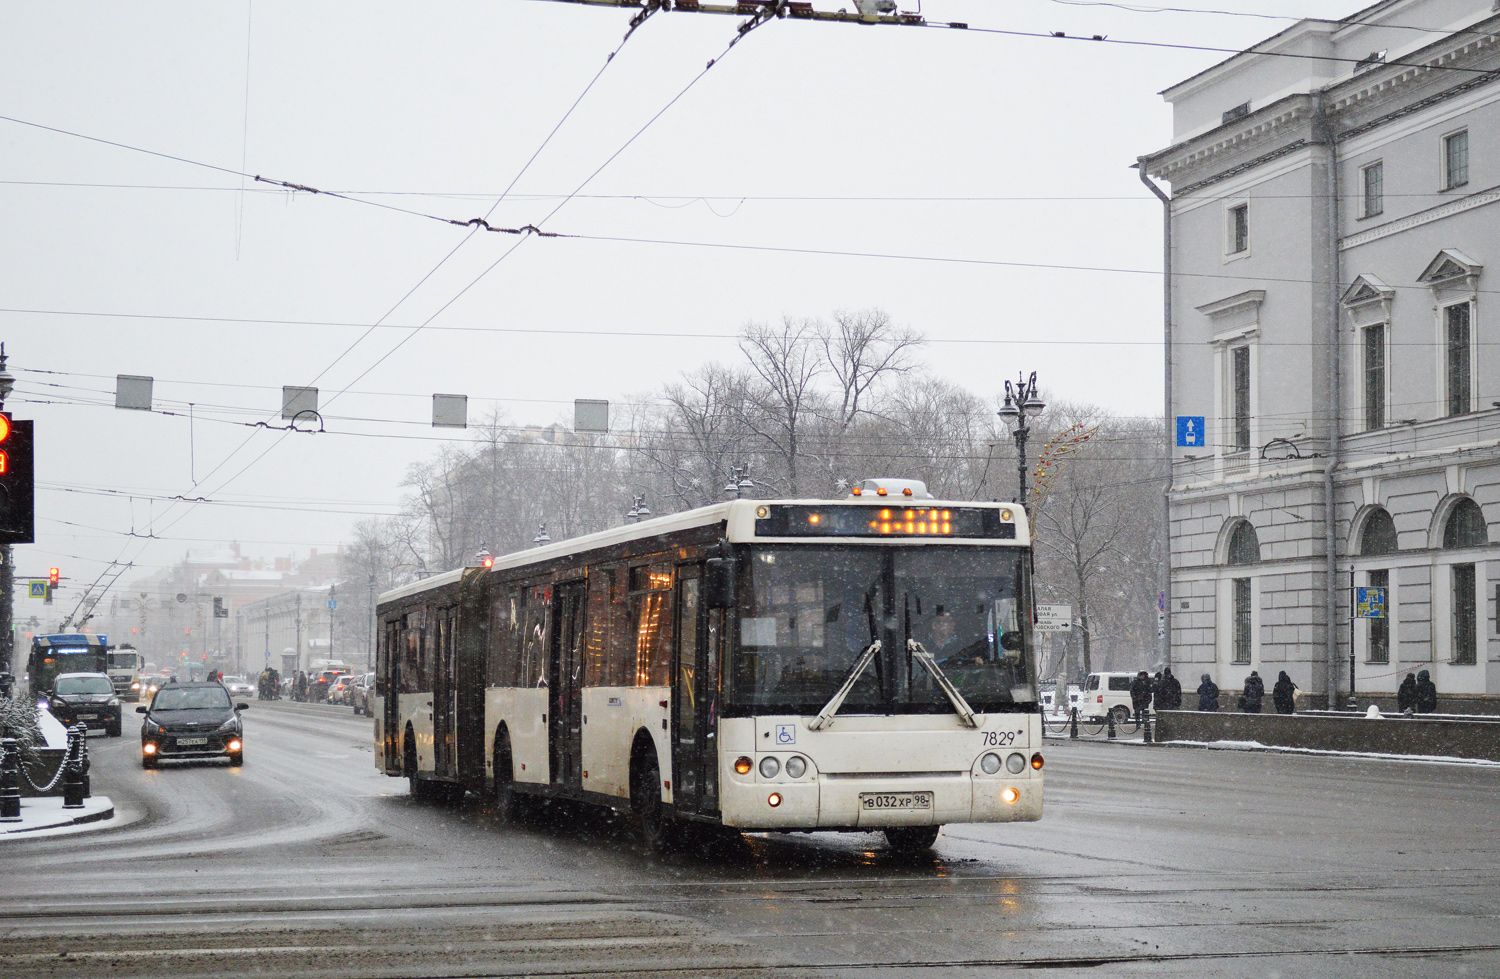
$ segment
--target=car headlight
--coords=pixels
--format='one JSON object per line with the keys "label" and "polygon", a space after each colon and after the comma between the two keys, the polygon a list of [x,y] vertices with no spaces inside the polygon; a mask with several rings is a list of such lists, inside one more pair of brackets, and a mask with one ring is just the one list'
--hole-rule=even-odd
{"label": "car headlight", "polygon": [[238,717],[233,717],[221,724],[218,730],[220,732],[238,732],[240,728],[240,723]]}
{"label": "car headlight", "polygon": [[43,697],[39,697],[37,703],[37,709],[42,710],[49,709],[51,705],[47,698]]}
{"label": "car headlight", "polygon": [[160,724],[148,718],[144,723],[142,730],[144,735],[153,735],[161,733],[162,728]]}
{"label": "car headlight", "polygon": [[117,707],[121,705],[121,701],[117,698],[110,700],[107,705],[111,707]]}

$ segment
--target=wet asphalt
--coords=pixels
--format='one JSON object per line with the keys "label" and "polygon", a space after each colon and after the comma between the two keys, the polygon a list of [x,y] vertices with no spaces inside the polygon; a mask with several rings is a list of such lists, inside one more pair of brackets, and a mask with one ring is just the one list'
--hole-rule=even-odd
{"label": "wet asphalt", "polygon": [[998,975],[1500,977],[1500,769],[1123,744],[1052,742],[1047,749],[1047,813],[1040,824],[948,826],[931,853],[915,859],[892,856],[879,835],[704,836],[687,851],[660,858],[643,853],[626,819],[585,807],[547,809],[513,825],[473,796],[457,807],[409,799],[405,783],[374,771],[370,722],[343,708],[277,702],[246,711],[246,764],[180,763],[145,772],[139,766],[138,716],[130,712],[122,739],[91,738],[94,791],[113,797],[125,823],[88,834],[0,842],[0,974],[17,977],[173,976],[258,977],[715,976],[944,977]]}

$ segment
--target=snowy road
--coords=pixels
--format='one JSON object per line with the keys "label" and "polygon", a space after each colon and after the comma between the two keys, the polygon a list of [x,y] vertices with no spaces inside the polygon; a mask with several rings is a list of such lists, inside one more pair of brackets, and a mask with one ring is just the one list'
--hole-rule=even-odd
{"label": "snowy road", "polygon": [[587,809],[513,828],[476,800],[454,810],[408,800],[403,782],[377,775],[371,763],[370,722],[341,709],[257,702],[246,715],[246,763],[242,771],[212,764],[141,771],[134,713],[122,739],[92,741],[95,790],[145,815],[130,825],[83,836],[0,843],[0,958],[7,976],[777,976],[975,976],[1016,971],[1060,977],[1094,965],[1098,976],[1500,976],[1500,769],[1108,744],[1056,744],[1048,749],[1048,815],[1037,825],[951,827],[928,857],[908,861],[887,854],[878,836],[759,837],[659,860],[644,856],[623,824]]}

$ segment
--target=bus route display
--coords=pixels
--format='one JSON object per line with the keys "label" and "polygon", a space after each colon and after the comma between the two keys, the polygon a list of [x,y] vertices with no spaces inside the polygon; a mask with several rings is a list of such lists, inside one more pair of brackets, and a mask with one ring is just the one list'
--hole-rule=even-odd
{"label": "bus route display", "polygon": [[1009,510],[976,507],[926,506],[850,506],[768,505],[758,509],[755,530],[757,537],[902,537],[925,536],[1014,540],[1016,536],[1016,525]]}

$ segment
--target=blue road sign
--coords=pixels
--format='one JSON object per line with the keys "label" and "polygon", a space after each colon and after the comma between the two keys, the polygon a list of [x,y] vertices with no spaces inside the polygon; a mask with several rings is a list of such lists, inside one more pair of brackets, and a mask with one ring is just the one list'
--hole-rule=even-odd
{"label": "blue road sign", "polygon": [[337,600],[329,599],[327,606],[329,610],[337,610]]}
{"label": "blue road sign", "polygon": [[1385,589],[1380,587],[1355,587],[1355,617],[1376,618],[1386,618],[1386,604]]}
{"label": "blue road sign", "polygon": [[1177,446],[1186,448],[1193,447],[1201,448],[1205,446],[1205,416],[1177,416]]}
{"label": "blue road sign", "polygon": [[38,598],[42,598],[46,597],[46,582],[38,581],[29,582],[29,597]]}

